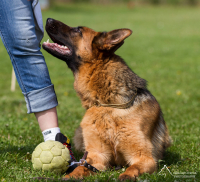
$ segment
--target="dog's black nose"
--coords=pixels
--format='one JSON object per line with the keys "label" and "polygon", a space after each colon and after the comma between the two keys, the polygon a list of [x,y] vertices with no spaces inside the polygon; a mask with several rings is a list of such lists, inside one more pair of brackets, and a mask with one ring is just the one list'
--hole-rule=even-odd
{"label": "dog's black nose", "polygon": [[52,18],[48,18],[47,21],[47,23],[52,23],[53,21],[53,19]]}

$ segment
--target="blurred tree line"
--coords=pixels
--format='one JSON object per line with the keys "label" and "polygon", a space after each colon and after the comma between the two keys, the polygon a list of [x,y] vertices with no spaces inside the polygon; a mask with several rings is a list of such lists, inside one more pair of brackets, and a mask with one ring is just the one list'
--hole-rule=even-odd
{"label": "blurred tree line", "polygon": [[[200,4],[200,0],[58,0],[56,1],[67,2],[85,2],[100,3],[104,3],[102,4],[109,3],[121,2],[128,3],[136,3],[140,4],[141,2],[141,4],[145,3],[158,5],[159,4],[167,4],[182,5],[182,4],[187,5],[195,5]],[[50,0],[51,2],[55,0]]]}
{"label": "blurred tree line", "polygon": [[200,2],[199,0],[145,0],[149,2],[149,3],[156,4],[162,4],[160,3],[167,4],[178,4],[176,5],[181,4],[196,5]]}

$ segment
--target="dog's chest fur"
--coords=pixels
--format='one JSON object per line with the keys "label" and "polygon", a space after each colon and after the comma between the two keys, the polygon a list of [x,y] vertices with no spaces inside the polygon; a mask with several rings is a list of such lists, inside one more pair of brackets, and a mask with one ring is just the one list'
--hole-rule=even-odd
{"label": "dog's chest fur", "polygon": [[75,76],[74,87],[80,98],[83,106],[87,109],[94,105],[97,100],[103,104],[122,104],[127,102],[131,100],[135,93],[136,89],[141,88],[146,90],[146,81],[135,74],[131,70],[126,64],[119,56],[113,55],[113,57],[102,60],[96,60],[92,63],[86,63],[79,68],[79,72]]}

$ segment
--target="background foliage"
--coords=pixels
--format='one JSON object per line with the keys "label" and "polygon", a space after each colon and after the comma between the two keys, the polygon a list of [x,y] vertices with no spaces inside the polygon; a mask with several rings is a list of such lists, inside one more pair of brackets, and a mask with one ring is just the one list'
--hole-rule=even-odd
{"label": "background foliage", "polygon": [[58,0],[61,2],[85,2],[102,3],[117,3],[115,2],[129,3],[144,4],[144,3],[153,4],[165,4],[182,5],[198,5],[200,2],[200,0],[83,0],[85,1],[81,0]]}

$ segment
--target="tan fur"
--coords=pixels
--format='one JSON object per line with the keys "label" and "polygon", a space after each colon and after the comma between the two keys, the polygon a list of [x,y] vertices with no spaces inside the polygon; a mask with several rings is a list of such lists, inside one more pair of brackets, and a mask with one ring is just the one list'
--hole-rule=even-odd
{"label": "tan fur", "polygon": [[[159,105],[154,96],[150,93],[146,87],[146,81],[135,74],[120,57],[114,54],[115,50],[121,46],[126,38],[131,34],[131,30],[125,29],[114,30],[107,33],[96,32],[86,27],[81,27],[81,35],[73,34],[73,29],[55,20],[53,26],[62,34],[70,35],[65,41],[71,43],[70,46],[74,47],[74,56],[68,58],[67,60],[63,59],[73,71],[75,79],[74,87],[80,98],[83,106],[87,109],[84,117],[75,133],[74,142],[76,150],[84,151],[88,151],[87,162],[95,167],[99,170],[106,170],[111,165],[119,165],[128,167],[126,171],[118,177],[121,180],[130,179],[135,180],[137,176],[143,173],[153,173],[157,168],[157,161],[162,158],[165,150],[170,144],[170,139],[166,125]],[[103,104],[122,104],[128,102],[134,97],[135,92],[138,92],[130,107],[126,109],[121,109],[109,107],[98,107],[94,104],[98,101]],[[77,167],[69,176],[79,178],[89,175],[90,171],[81,167]],[[61,35],[55,35],[49,33],[49,35],[55,39]]]}

